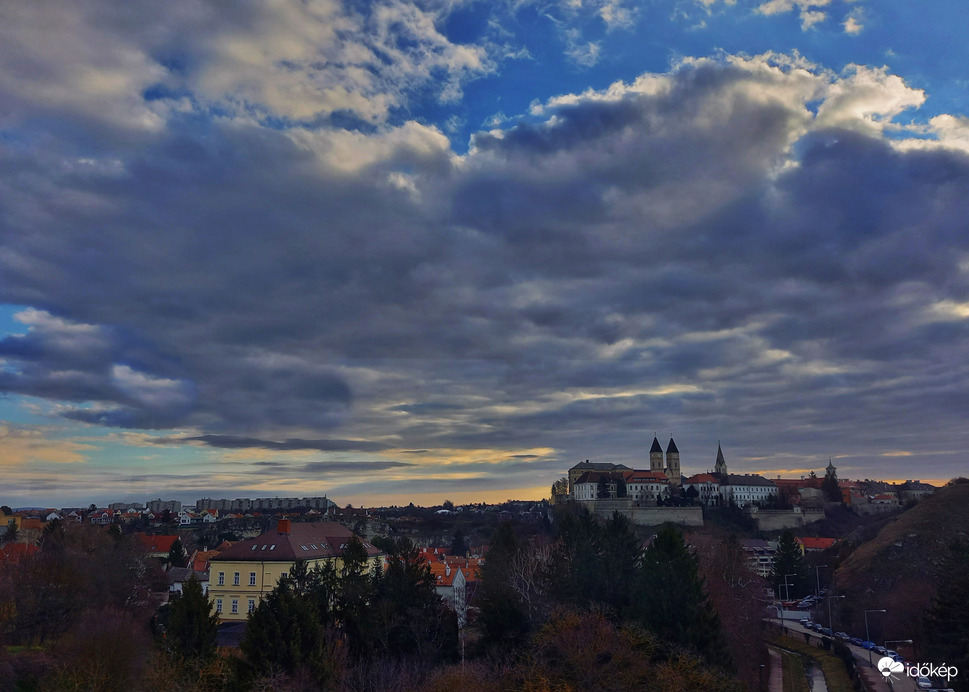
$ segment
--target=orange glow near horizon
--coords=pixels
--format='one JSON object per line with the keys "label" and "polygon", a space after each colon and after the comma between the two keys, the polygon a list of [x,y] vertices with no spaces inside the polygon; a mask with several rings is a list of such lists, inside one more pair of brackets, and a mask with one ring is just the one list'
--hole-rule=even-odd
{"label": "orange glow near horizon", "polygon": [[405,506],[411,503],[425,507],[441,505],[445,500],[449,500],[456,505],[478,503],[498,504],[510,500],[535,501],[545,499],[549,496],[550,485],[530,488],[515,488],[494,490],[422,493],[412,493],[407,495],[385,494],[351,495],[341,496],[340,500],[343,505],[348,503],[356,507]]}

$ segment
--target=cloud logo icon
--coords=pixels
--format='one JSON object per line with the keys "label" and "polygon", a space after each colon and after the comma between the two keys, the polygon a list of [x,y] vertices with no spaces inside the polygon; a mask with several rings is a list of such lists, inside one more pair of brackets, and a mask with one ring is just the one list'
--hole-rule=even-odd
{"label": "cloud logo icon", "polygon": [[878,661],[877,666],[883,676],[888,677],[895,673],[901,673],[904,669],[904,664],[896,661],[889,657],[883,657]]}

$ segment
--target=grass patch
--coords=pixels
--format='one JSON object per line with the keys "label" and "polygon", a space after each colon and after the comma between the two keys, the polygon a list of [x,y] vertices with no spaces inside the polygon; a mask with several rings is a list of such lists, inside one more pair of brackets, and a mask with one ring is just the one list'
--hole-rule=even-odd
{"label": "grass patch", "polygon": [[802,657],[799,655],[781,650],[783,678],[783,688],[784,692],[810,692]]}
{"label": "grass patch", "polygon": [[[855,688],[842,660],[832,653],[798,640],[789,636],[774,637],[770,642],[778,647],[799,653],[812,658],[822,670],[829,692],[854,692]],[[785,671],[785,692],[787,691],[786,682],[786,668]]]}

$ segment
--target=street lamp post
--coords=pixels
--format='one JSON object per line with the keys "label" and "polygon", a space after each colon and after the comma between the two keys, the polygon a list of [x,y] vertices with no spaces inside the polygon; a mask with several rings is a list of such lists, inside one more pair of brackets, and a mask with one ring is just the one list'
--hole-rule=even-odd
{"label": "street lamp post", "polygon": [[[866,630],[866,641],[871,642],[869,631],[868,621],[867,617],[868,613],[872,613],[877,612],[883,613],[888,612],[884,609],[874,609],[872,610],[866,610],[864,611]],[[869,664],[871,668],[873,665],[871,654],[871,649],[868,649],[869,657]]]}
{"label": "street lamp post", "polygon": [[789,585],[787,581],[787,577],[792,576],[797,576],[796,572],[791,574],[785,574],[784,576],[785,580],[784,582],[786,591],[786,598],[789,602],[790,599],[789,594]]}
{"label": "street lamp post", "polygon": [[817,565],[816,568],[816,595],[819,599],[820,597],[819,571],[819,569],[823,567],[827,569],[828,565]]}
{"label": "street lamp post", "polygon": [[831,610],[831,600],[836,599],[843,599],[847,597],[843,595],[839,596],[834,596],[828,595],[826,598],[828,607],[829,623],[829,629],[833,629],[832,617]]}

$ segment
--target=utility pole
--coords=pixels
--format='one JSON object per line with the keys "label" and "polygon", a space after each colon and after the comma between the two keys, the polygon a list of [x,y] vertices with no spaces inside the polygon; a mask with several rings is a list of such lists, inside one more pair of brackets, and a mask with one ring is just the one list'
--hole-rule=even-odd
{"label": "utility pole", "polygon": [[[868,610],[864,611],[866,631],[866,641],[871,643],[869,632],[868,619],[867,617],[868,613],[873,613],[877,612],[884,613],[888,612],[884,609],[875,609],[873,610]],[[869,663],[870,667],[873,667],[872,657],[871,654],[871,649],[868,649],[869,659]]]}
{"label": "utility pole", "polygon": [[817,565],[816,568],[816,595],[819,599],[820,597],[819,571],[821,567],[827,568],[829,565]]}
{"label": "utility pole", "polygon": [[844,599],[845,597],[844,595],[838,596],[832,596],[829,594],[826,598],[827,602],[829,619],[829,629],[833,629],[831,610],[831,599]]}

